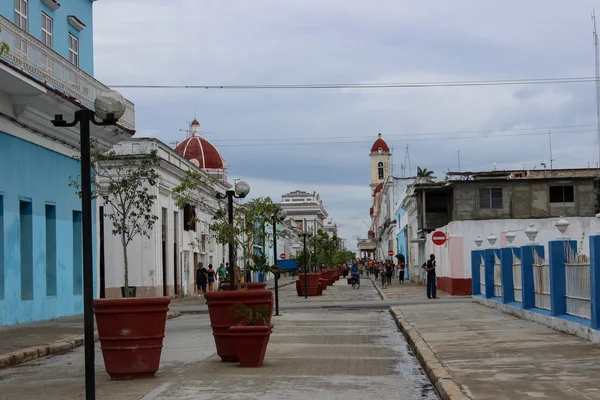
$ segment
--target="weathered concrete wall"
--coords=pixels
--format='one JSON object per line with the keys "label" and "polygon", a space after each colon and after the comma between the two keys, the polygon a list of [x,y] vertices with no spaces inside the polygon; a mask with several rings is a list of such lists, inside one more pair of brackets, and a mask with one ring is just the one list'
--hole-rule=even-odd
{"label": "weathered concrete wall", "polygon": [[[550,203],[548,181],[535,182],[527,181],[512,180],[504,182],[457,182],[453,184],[454,188],[453,201],[454,206],[452,219],[455,221],[468,220],[544,218],[564,216],[565,217],[593,217],[595,204],[593,182],[592,180],[570,180],[561,181],[560,184],[574,186],[575,198],[573,203]],[[479,201],[479,190],[485,188],[503,188],[502,201],[503,205],[501,209],[490,209],[480,208]]]}

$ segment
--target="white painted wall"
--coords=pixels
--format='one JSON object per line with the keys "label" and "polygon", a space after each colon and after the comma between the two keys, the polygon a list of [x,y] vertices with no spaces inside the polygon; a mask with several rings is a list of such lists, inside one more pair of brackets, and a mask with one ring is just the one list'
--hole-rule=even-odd
{"label": "white painted wall", "polygon": [[[445,232],[449,240],[442,246],[433,245],[432,238],[433,232],[428,235],[426,245],[426,252],[427,256],[432,253],[436,256],[438,268],[438,276],[445,276],[457,278],[471,278],[471,267],[470,262],[471,250],[478,249],[474,242],[479,235],[484,241],[480,249],[491,247],[486,239],[492,232],[498,239],[495,247],[505,247],[507,243],[505,235],[509,230],[517,234],[513,244],[521,247],[529,242],[524,232],[531,223],[539,232],[535,242],[545,247],[546,255],[548,241],[555,240],[559,234],[554,224],[559,218],[547,218],[549,219],[503,220],[455,221],[437,230]],[[570,224],[565,234],[573,240],[577,240],[582,249],[582,254],[589,255],[589,235],[600,231],[600,219],[592,217],[574,217],[566,219]]]}

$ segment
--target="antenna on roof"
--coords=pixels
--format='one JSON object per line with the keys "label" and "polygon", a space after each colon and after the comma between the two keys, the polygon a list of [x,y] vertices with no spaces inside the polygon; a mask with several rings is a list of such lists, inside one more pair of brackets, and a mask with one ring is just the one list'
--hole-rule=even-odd
{"label": "antenna on roof", "polygon": [[460,165],[460,150],[457,151],[458,163],[458,171],[459,173],[461,168]]}
{"label": "antenna on roof", "polygon": [[549,144],[550,158],[549,163],[550,161],[550,168],[552,171],[553,167],[553,160],[554,162],[552,155],[552,146],[551,135],[551,131],[548,132],[549,138]]}

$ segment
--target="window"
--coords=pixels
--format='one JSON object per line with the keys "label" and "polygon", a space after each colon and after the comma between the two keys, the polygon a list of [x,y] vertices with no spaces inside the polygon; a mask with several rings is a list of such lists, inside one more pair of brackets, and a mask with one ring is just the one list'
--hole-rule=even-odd
{"label": "window", "polygon": [[479,190],[480,206],[481,209],[502,209],[503,207],[502,192],[502,188],[484,188]]}
{"label": "window", "polygon": [[551,186],[549,189],[549,199],[550,203],[574,203],[574,187],[571,185],[566,185],[564,186]]}
{"label": "window", "polygon": [[73,295],[81,295],[83,292],[83,255],[82,232],[82,211],[73,211],[72,217],[73,219],[72,225],[73,231],[72,230],[73,242]]}
{"label": "window", "polygon": [[14,21],[17,26],[27,32],[28,30],[28,0],[15,0],[15,4]]}
{"label": "window", "polygon": [[46,236],[46,296],[57,296],[57,281],[56,277],[57,259],[56,215],[56,207],[53,205],[46,204],[45,208]]}
{"label": "window", "polygon": [[51,48],[53,47],[53,20],[46,14],[42,11],[42,42],[47,46]]}
{"label": "window", "polygon": [[4,281],[5,272],[4,249],[4,231],[3,200],[3,196],[0,195],[0,299],[4,299],[4,289],[5,283]]}
{"label": "window", "polygon": [[[20,28],[26,32],[28,32],[28,0],[15,0],[14,23]],[[15,38],[15,50],[27,53],[27,43],[21,39]]]}
{"label": "window", "polygon": [[69,34],[69,61],[76,66],[79,66],[79,42],[77,38],[71,34]]}
{"label": "window", "polygon": [[20,201],[19,214],[20,253],[21,281],[21,300],[33,300],[33,244],[32,205],[30,201]]}
{"label": "window", "polygon": [[378,164],[378,178],[379,180],[383,180],[384,178],[384,171],[383,164],[384,163],[380,162]]}
{"label": "window", "polygon": [[195,207],[187,203],[184,207],[184,230],[187,231],[196,231],[196,218]]}

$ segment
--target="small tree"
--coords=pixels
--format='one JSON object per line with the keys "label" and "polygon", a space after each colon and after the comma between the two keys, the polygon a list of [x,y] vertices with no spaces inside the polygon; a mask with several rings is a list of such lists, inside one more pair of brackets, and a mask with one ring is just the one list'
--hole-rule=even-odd
{"label": "small tree", "polygon": [[[1,57],[4,53],[8,53],[9,52],[9,48],[8,44],[4,42],[0,42],[0,55]],[[1,33],[1,28],[0,31]]]}
{"label": "small tree", "polygon": [[423,178],[421,179],[431,180],[435,179],[434,172],[425,168],[417,167],[417,178]]}
{"label": "small tree", "polygon": [[[156,149],[147,154],[124,155],[118,154],[113,150],[104,153],[93,144],[91,152],[91,158],[93,169],[93,180],[95,187],[93,198],[101,198],[105,204],[111,206],[111,210],[103,214],[111,220],[113,228],[112,234],[120,236],[123,253],[125,297],[129,297],[129,281],[128,246],[135,237],[139,235],[150,238],[150,233],[158,219],[153,210],[153,206],[157,196],[151,193],[149,189],[157,185],[160,175],[155,169],[161,162]],[[81,186],[79,180],[70,177],[70,186],[75,188],[81,197]]]}

